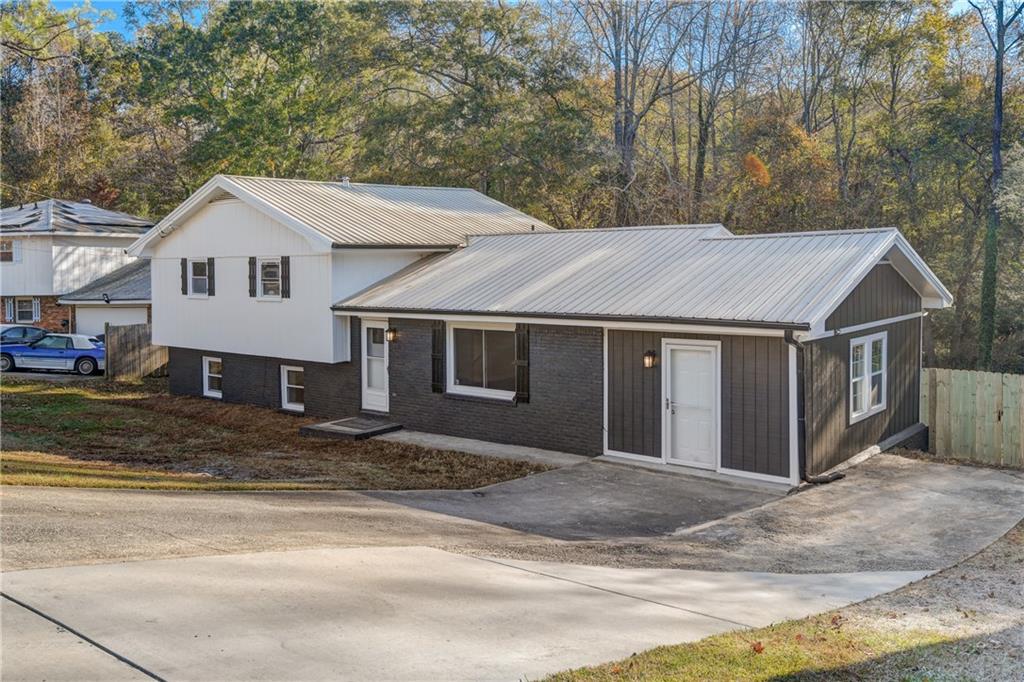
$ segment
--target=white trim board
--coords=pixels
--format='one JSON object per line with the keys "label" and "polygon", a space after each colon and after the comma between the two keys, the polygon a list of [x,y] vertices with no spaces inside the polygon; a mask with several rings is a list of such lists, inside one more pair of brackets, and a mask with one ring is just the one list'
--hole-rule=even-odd
{"label": "white trim board", "polygon": [[888,318],[882,319],[842,328],[837,328],[833,330],[826,330],[819,334],[813,334],[799,338],[803,342],[808,342],[831,337],[855,333],[905,321],[911,320],[924,317],[928,315],[926,310]]}
{"label": "white trim board", "polygon": [[[721,342],[717,340],[697,340],[663,337],[660,344],[661,358],[661,391],[659,405],[662,410],[661,449],[661,458],[664,463],[718,471],[722,471],[722,402],[721,385],[722,361]],[[669,418],[671,383],[671,351],[687,349],[712,349],[714,365],[714,393],[712,401],[715,417],[713,440],[714,459],[712,465],[671,459],[671,432],[674,422]]]}

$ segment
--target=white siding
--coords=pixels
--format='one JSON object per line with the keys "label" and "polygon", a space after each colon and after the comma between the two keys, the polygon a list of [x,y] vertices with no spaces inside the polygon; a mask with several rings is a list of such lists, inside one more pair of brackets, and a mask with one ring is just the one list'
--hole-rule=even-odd
{"label": "white siding", "polygon": [[[239,200],[211,202],[180,228],[156,243],[152,261],[153,341],[161,345],[320,362],[334,362],[348,358],[336,357],[331,306],[331,254],[326,252],[317,252],[304,237]],[[252,256],[284,256],[291,258],[291,298],[277,301],[266,301],[248,296],[248,258]],[[208,298],[191,298],[181,294],[180,258],[215,258],[215,295]]]}
{"label": "white siding", "polygon": [[0,263],[0,289],[4,296],[27,295],[53,295],[53,271],[52,238],[48,236],[37,236],[33,237],[16,237],[12,238],[19,244],[18,250],[21,261]]}
{"label": "white siding", "polygon": [[64,294],[75,290],[114,270],[136,259],[123,251],[134,242],[134,238],[88,237],[54,237],[52,258],[53,270],[53,294]]}
{"label": "white siding", "polygon": [[95,335],[104,333],[104,324],[123,325],[143,323],[147,322],[147,308],[143,306],[130,306],[108,305],[87,306],[79,305],[75,307],[75,332],[84,334]]}

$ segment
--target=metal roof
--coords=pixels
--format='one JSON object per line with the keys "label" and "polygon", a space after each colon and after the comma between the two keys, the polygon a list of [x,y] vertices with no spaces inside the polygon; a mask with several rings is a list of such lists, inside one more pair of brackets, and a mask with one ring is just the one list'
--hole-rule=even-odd
{"label": "metal roof", "polygon": [[151,294],[150,263],[149,259],[138,259],[107,274],[80,288],[59,298],[62,302],[101,301],[105,293],[111,301],[149,301]]}
{"label": "metal roof", "polygon": [[[780,234],[745,237],[732,235],[720,225],[561,231],[542,234],[480,237],[472,239],[467,247],[413,266],[337,304],[337,308],[350,311],[424,312],[607,319],[613,318],[758,324],[807,328],[838,302],[894,246],[913,252],[895,229]],[[937,293],[949,296],[936,277]]]}
{"label": "metal roof", "polygon": [[155,231],[132,246],[129,252],[139,256],[156,236],[165,236],[210,201],[231,196],[244,201],[298,231],[325,248],[372,248],[421,247],[445,249],[465,243],[467,235],[548,231],[554,229],[541,221],[474,190],[461,188],[401,186],[223,175],[215,175],[189,198],[162,220]]}
{"label": "metal roof", "polygon": [[48,199],[48,200],[7,207],[0,210],[0,234],[50,234],[54,233],[102,236],[117,235],[142,235],[153,225],[150,221],[124,213],[101,208],[90,203]]}

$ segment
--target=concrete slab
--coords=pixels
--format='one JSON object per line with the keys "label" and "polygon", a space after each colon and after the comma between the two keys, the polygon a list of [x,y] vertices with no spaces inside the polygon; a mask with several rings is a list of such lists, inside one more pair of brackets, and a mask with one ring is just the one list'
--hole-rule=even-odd
{"label": "concrete slab", "polygon": [[34,613],[5,599],[0,599],[0,677],[6,682],[81,682],[87,680],[102,680],[112,682],[147,680],[147,676],[75,635]]}
{"label": "concrete slab", "polygon": [[408,491],[367,493],[376,498],[416,508],[489,523],[549,537],[568,540],[663,536],[681,527],[707,522],[781,498],[780,490],[754,488],[701,478],[675,475],[609,463],[589,461],[576,466],[550,471],[472,491]]}
{"label": "concrete slab", "polygon": [[403,427],[399,424],[385,419],[361,416],[356,416],[304,426],[299,429],[300,436],[330,438],[344,440],[361,440],[400,430]]}
{"label": "concrete slab", "polygon": [[[79,630],[163,678],[184,680],[373,679],[533,679],[562,669],[614,659],[661,644],[695,640],[722,631],[821,610],[892,587],[914,576],[851,577],[785,576],[598,568],[590,569],[498,562],[461,556],[430,548],[360,548],[277,552],[20,571],[4,575],[4,591]],[[25,647],[35,632],[15,627],[4,631],[3,653]],[[5,680],[32,677],[31,663],[14,656],[5,667]],[[70,643],[47,654],[56,662],[63,661]]]}
{"label": "concrete slab", "polygon": [[458,451],[481,456],[530,461],[544,464],[554,467],[564,467],[586,462],[593,458],[575,454],[529,447],[510,445],[403,429],[378,436],[377,438],[437,449]]}

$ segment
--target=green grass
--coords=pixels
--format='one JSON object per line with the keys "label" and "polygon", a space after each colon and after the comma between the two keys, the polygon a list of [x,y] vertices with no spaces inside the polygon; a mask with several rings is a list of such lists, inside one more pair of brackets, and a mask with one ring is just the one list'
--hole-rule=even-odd
{"label": "green grass", "polygon": [[881,679],[914,680],[912,670],[928,650],[953,640],[940,634],[926,631],[894,632],[846,627],[838,614],[827,614],[753,630],[728,632],[691,643],[656,648],[617,662],[560,673],[548,678],[552,682],[586,682],[637,680],[653,681],[667,680],[736,681]]}
{"label": "green grass", "polygon": [[103,382],[44,383],[37,380],[4,378],[0,387],[3,447],[0,456],[0,484],[181,489],[447,489],[476,488],[546,470],[542,464],[489,458],[374,439],[354,442],[299,437],[299,427],[319,420],[281,413],[277,410],[167,394],[164,382],[150,381],[139,384],[114,384]]}

